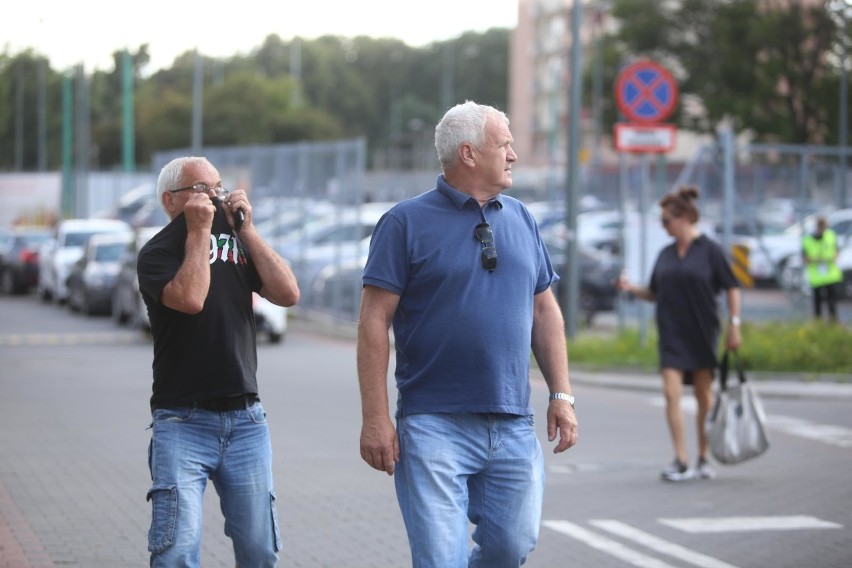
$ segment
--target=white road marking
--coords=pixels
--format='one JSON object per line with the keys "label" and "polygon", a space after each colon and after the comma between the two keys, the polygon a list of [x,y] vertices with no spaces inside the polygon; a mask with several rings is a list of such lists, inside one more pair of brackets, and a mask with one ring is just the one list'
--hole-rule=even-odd
{"label": "white road marking", "polygon": [[655,551],[675,558],[701,568],[736,568],[735,566],[712,557],[699,553],[677,544],[665,540],[616,520],[603,519],[590,521],[592,525],[629,540]]}
{"label": "white road marking", "polygon": [[[772,414],[767,414],[768,425],[772,429],[796,436],[844,448],[852,448],[852,429],[840,426],[820,424],[794,417]],[[695,399],[684,397],[682,401],[682,408],[685,414],[694,415],[696,411]],[[661,397],[653,397],[649,402],[654,407],[664,407],[665,403]]]}
{"label": "white road marking", "polygon": [[709,533],[784,530],[821,529],[843,529],[843,525],[823,520],[812,516],[802,515],[792,516],[768,516],[703,518],[657,519],[662,523],[685,532],[694,533]]}
{"label": "white road marking", "polygon": [[577,540],[587,545],[624,561],[630,565],[640,568],[675,568],[675,566],[633,550],[614,540],[607,538],[573,523],[562,520],[545,520],[542,524],[546,527]]}
{"label": "white road marking", "polygon": [[788,434],[818,441],[828,444],[846,448],[852,448],[852,429],[839,426],[817,424],[798,418],[779,415],[772,415],[768,417],[770,427],[784,432]]}

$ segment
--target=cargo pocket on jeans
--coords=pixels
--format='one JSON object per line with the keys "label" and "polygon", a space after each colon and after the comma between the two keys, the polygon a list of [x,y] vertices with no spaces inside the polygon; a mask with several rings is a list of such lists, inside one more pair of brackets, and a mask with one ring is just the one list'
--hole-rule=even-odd
{"label": "cargo pocket on jeans", "polygon": [[277,497],[274,491],[270,493],[270,500],[272,520],[273,535],[275,550],[275,552],[280,552],[284,546],[281,538],[276,504],[275,502]]}
{"label": "cargo pocket on jeans", "polygon": [[152,502],[152,518],[148,536],[148,551],[152,553],[160,553],[173,544],[175,535],[177,507],[176,485],[153,485],[148,493],[146,499]]}

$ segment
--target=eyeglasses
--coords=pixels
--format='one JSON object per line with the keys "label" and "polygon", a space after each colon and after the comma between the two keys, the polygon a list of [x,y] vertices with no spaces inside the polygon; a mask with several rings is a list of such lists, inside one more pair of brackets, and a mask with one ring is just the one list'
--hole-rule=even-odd
{"label": "eyeglasses", "polygon": [[221,184],[221,182],[214,187],[211,188],[209,185],[203,182],[198,182],[190,186],[168,190],[169,193],[175,193],[187,190],[191,190],[195,193],[208,193],[212,189],[218,194],[222,193],[224,190]]}
{"label": "eyeglasses", "polygon": [[491,272],[497,267],[497,256],[496,249],[494,245],[493,233],[489,223],[481,223],[475,227],[474,237],[482,244],[481,261],[483,267]]}

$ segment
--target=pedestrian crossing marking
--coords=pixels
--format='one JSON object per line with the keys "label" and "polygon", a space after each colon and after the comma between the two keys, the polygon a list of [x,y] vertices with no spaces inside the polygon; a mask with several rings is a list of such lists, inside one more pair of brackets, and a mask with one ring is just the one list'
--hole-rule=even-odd
{"label": "pedestrian crossing marking", "polygon": [[[657,518],[658,523],[689,533],[708,533],[816,529],[844,529],[843,525],[806,515],[762,516],[683,518]],[[737,568],[737,566],[666,540],[614,519],[596,519],[588,521],[593,526],[651,551],[671,557],[677,562],[676,566],[682,567],[687,565],[699,568]],[[542,521],[542,526],[569,537],[638,568],[671,568],[675,566],[655,557],[633,549],[623,543],[566,520],[551,519]]]}
{"label": "pedestrian crossing marking", "polygon": [[647,548],[683,561],[700,568],[737,568],[728,563],[665,540],[635,528],[625,523],[615,520],[591,520],[591,524],[618,536],[635,542]]}
{"label": "pedestrian crossing marking", "polygon": [[[773,414],[767,414],[767,425],[773,430],[781,431],[789,435],[800,437],[843,448],[852,448],[852,429],[841,426],[820,424],[795,417]],[[682,403],[682,408],[685,414],[695,415],[697,407],[694,398],[683,398]],[[654,397],[648,400],[650,405],[663,408],[666,402],[660,397]]]}
{"label": "pedestrian crossing marking", "polygon": [[845,526],[806,515],[793,515],[791,516],[759,516],[704,518],[659,519],[659,522],[685,532],[694,533],[746,532],[751,531],[790,530],[815,529],[841,529]]}
{"label": "pedestrian crossing marking", "polygon": [[593,548],[604,552],[638,568],[676,568],[675,566],[634,550],[620,543],[568,521],[560,520],[545,520],[542,524],[546,527],[577,540]]}

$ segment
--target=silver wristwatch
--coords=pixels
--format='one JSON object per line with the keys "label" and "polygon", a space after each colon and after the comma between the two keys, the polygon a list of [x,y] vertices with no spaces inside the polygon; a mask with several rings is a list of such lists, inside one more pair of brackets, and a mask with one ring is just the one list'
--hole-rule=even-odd
{"label": "silver wristwatch", "polygon": [[563,400],[568,402],[573,408],[575,403],[575,399],[573,395],[568,395],[570,394],[559,392],[551,393],[549,397],[549,401],[558,400]]}

